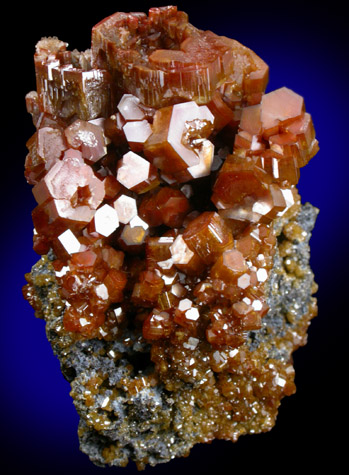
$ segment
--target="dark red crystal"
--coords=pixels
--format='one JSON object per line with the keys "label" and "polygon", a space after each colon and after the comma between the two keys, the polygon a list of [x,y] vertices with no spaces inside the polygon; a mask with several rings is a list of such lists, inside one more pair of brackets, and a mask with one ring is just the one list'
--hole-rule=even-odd
{"label": "dark red crystal", "polygon": [[[265,294],[265,284],[271,271],[276,241],[272,222],[294,205],[299,171],[315,154],[318,148],[310,115],[305,110],[303,98],[285,87],[265,94],[269,67],[254,53],[234,40],[197,29],[190,24],[185,13],[170,6],[150,9],[149,16],[141,13],[115,13],[93,27],[91,52],[68,51],[65,43],[54,38],[45,38],[38,42],[35,57],[37,91],[27,94],[26,103],[38,130],[27,143],[29,152],[25,164],[25,175],[39,204],[32,213],[35,230],[34,249],[41,254],[54,250],[56,275],[65,304],[64,325],[66,330],[82,337],[112,338],[119,324],[133,318],[143,329],[143,337],[151,342],[172,339],[179,330],[216,348],[224,346],[236,347],[243,344],[248,331],[260,328],[262,318],[268,310]],[[122,306],[122,320],[114,316],[116,305]]]}

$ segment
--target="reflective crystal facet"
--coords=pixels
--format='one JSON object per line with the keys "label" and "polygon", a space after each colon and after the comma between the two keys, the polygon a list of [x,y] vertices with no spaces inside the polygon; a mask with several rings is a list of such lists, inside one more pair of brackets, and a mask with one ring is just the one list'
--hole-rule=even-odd
{"label": "reflective crystal facet", "polygon": [[47,324],[47,334],[61,360],[65,376],[72,382],[72,394],[81,417],[79,432],[81,447],[97,464],[125,466],[130,457],[140,469],[187,453],[195,443],[212,441],[215,437],[235,441],[242,434],[268,431],[274,424],[281,398],[295,391],[291,352],[305,342],[309,320],[317,313],[307,244],[317,211],[308,204],[302,207],[296,187],[301,170],[318,151],[313,124],[302,97],[285,87],[264,94],[268,79],[268,66],[254,52],[234,40],[195,28],[176,6],[150,8],[149,14],[117,12],[93,26],[91,49],[81,52],[68,50],[66,43],[53,37],[39,40],[34,57],[37,89],[26,95],[26,105],[37,131],[27,142],[25,174],[38,204],[33,211],[34,251],[44,256],[27,277],[24,295]]}

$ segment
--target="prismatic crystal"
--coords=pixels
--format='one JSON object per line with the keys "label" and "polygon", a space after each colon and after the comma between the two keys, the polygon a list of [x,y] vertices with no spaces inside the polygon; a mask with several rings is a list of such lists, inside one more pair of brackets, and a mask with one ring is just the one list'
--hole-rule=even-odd
{"label": "prismatic crystal", "polygon": [[26,94],[27,109],[37,130],[29,140],[24,172],[38,204],[32,214],[34,226],[34,250],[43,257],[26,276],[25,297],[35,309],[37,316],[46,320],[47,335],[61,363],[63,374],[71,384],[73,401],[80,416],[79,435],[81,448],[97,465],[125,466],[131,458],[139,469],[188,454],[194,444],[219,438],[236,441],[241,434],[269,431],[274,425],[281,398],[295,392],[291,353],[306,341],[306,331],[310,320],[316,313],[315,286],[309,264],[308,240],[318,211],[309,204],[301,205],[296,187],[301,169],[319,150],[310,114],[305,111],[303,97],[285,87],[266,93],[268,66],[255,54],[237,41],[192,27],[185,13],[170,6],[150,9],[148,15],[141,13],[115,13],[92,28],[92,48],[84,52],[68,51],[67,44],[54,37],[39,40],[34,59],[38,90]]}

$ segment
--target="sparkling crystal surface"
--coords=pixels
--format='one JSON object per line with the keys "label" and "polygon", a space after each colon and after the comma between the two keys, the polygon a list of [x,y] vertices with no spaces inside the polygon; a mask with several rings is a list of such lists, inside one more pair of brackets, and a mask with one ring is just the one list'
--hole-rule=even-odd
{"label": "sparkling crystal surface", "polygon": [[[80,409],[81,420],[79,434],[83,450],[98,464],[125,465],[130,457],[140,468],[186,454],[194,444],[220,438],[235,441],[241,434],[265,431],[273,427],[281,398],[296,391],[290,353],[304,341],[307,323],[316,313],[312,274],[298,263],[293,247],[310,235],[297,222],[302,211],[297,188],[300,171],[319,150],[312,121],[301,96],[285,87],[266,93],[268,66],[254,52],[232,39],[196,29],[175,6],[151,8],[149,14],[116,12],[93,27],[91,49],[82,53],[67,50],[67,44],[55,38],[44,38],[38,42],[34,59],[38,90],[27,94],[27,109],[32,115],[36,131],[29,141],[24,173],[38,204],[33,213],[35,251],[43,256],[40,270],[49,273],[59,306],[44,315],[49,323],[51,314],[57,318],[57,348],[95,345],[125,372],[107,383],[109,369],[96,368],[95,377],[73,387],[72,395]],[[132,406],[137,395],[144,396],[148,404],[143,428],[138,422],[137,435],[156,425],[155,433],[172,434],[166,454],[151,455],[152,436],[142,435],[137,450],[122,457],[124,433],[130,434],[130,420],[121,428],[119,412],[108,402],[126,398]],[[306,293],[294,332],[277,333],[268,319],[275,311],[276,276],[289,274],[294,285],[307,275]],[[34,271],[23,291],[26,297],[38,313],[45,313]],[[138,351],[147,363],[138,371],[123,358]],[[279,349],[288,345],[287,356],[272,357],[271,347]],[[279,263],[286,256],[293,261],[293,272]],[[291,236],[287,228],[300,230]]]}

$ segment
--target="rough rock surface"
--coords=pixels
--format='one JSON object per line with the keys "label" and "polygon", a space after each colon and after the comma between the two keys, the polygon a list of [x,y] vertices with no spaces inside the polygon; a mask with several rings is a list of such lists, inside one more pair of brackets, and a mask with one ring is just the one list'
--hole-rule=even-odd
{"label": "rough rock surface", "polygon": [[26,144],[25,176],[38,203],[32,214],[34,229],[33,250],[43,256],[28,276],[23,295],[46,322],[47,335],[67,380],[71,382],[71,394],[80,417],[79,432],[81,450],[97,465],[125,466],[132,459],[140,469],[188,454],[193,445],[219,439],[236,441],[240,435],[268,431],[274,426],[281,399],[295,392],[292,352],[306,341],[306,332],[311,318],[316,315],[315,286],[309,264],[309,238],[318,211],[309,204],[302,205],[296,188],[301,170],[319,150],[312,119],[300,95],[286,87],[265,93],[269,68],[264,61],[238,41],[194,28],[185,13],[172,6],[150,8],[149,14],[117,12],[93,26],[91,49],[81,52],[68,50],[65,42],[51,36],[38,41],[34,58],[37,88],[26,95],[27,109],[37,130]]}
{"label": "rough rock surface", "polygon": [[[211,441],[217,432],[225,428],[227,438],[235,440],[242,434],[268,431],[274,426],[281,398],[294,392],[294,370],[292,364],[292,352],[306,343],[306,334],[311,318],[316,315],[316,300],[311,295],[317,290],[309,264],[309,241],[318,210],[309,204],[301,206],[297,204],[275,223],[278,241],[273,270],[268,281],[267,293],[270,310],[263,320],[262,329],[249,332],[246,343],[235,350],[210,352],[204,345],[182,347],[183,353],[202,361],[204,377],[188,374],[187,367],[172,367],[172,375],[161,371],[155,350],[140,335],[127,328],[116,341],[90,340],[74,340],[63,331],[62,319],[64,307],[59,297],[54,271],[51,264],[52,254],[43,257],[33,268],[28,278],[38,317],[46,320],[47,337],[60,361],[63,374],[71,384],[74,403],[80,416],[79,433],[81,450],[97,465],[125,466],[131,458],[141,470],[147,464],[154,465],[188,453],[195,443]],[[151,387],[137,388],[140,380],[152,374],[155,363],[159,369],[160,380]],[[166,363],[171,367],[171,353]],[[223,405],[227,410],[222,414]]]}

